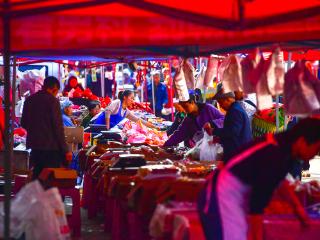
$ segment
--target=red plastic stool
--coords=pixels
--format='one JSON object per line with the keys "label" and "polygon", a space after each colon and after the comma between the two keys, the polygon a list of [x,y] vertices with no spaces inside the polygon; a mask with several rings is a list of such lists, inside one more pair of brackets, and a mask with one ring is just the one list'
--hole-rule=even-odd
{"label": "red plastic stool", "polygon": [[76,237],[80,237],[81,235],[81,222],[80,203],[80,193],[78,189],[74,188],[59,188],[60,193],[63,199],[68,196],[69,197],[71,197],[73,204],[72,211],[72,215],[67,215],[67,218],[69,226],[72,231],[74,236]]}
{"label": "red plastic stool", "polygon": [[20,191],[21,188],[27,184],[28,179],[28,175],[16,175],[16,173],[14,176],[14,180],[13,193],[16,194]]}

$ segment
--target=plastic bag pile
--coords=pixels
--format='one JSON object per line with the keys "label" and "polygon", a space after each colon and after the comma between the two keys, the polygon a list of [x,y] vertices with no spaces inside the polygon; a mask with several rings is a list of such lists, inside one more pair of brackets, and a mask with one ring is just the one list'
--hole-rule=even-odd
{"label": "plastic bag pile", "polygon": [[130,122],[132,121],[127,121],[124,125],[124,127],[122,131],[123,138],[126,139],[127,144],[128,143],[143,143],[147,144],[152,145],[162,146],[168,138],[166,132],[158,131],[154,129],[151,129],[145,126],[139,121],[136,123]]}
{"label": "plastic bag pile", "polygon": [[[25,240],[63,240],[70,239],[70,231],[68,226],[63,202],[57,188],[52,188],[45,191],[38,181],[33,181],[20,190],[11,203],[10,228],[11,226],[10,233],[12,238],[19,239],[25,232]],[[4,226],[4,216],[3,207],[0,207],[1,214],[0,215],[0,225]],[[0,237],[3,238],[3,226],[0,229]]]}

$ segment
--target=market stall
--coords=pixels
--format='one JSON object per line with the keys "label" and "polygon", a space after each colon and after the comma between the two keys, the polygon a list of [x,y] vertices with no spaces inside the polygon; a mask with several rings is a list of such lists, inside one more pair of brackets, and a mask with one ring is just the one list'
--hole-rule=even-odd
{"label": "market stall", "polygon": [[[293,1],[290,5],[276,1],[226,1],[222,4],[215,1],[207,1],[200,5],[188,0],[182,7],[177,1],[98,1],[44,1],[40,4],[36,1],[3,1],[1,8],[2,16],[0,25],[4,28],[0,35],[4,41],[0,43],[0,48],[4,55],[5,73],[6,106],[5,151],[6,155],[5,168],[6,189],[5,216],[5,236],[9,237],[11,158],[13,144],[10,117],[11,100],[10,95],[10,56],[24,54],[28,56],[41,55],[91,54],[110,57],[130,55],[135,57],[153,55],[166,55],[195,56],[232,51],[260,45],[268,46],[275,42],[289,50],[302,49],[317,46],[319,37],[319,5],[317,1]],[[157,161],[163,158],[184,159],[171,153],[177,149],[157,149],[153,154],[149,148],[135,149],[122,142],[119,146],[127,150],[111,150],[110,139],[107,139],[105,148],[101,148],[100,143],[95,144],[98,150],[90,151],[84,161],[86,176],[86,190],[92,198],[88,205],[92,208],[110,206],[107,202],[113,205],[113,213],[112,232],[115,239],[121,238],[120,227],[129,222],[129,226],[139,226],[130,230],[130,236],[140,239],[145,230],[138,231],[141,226],[145,227],[150,220],[158,202],[162,202],[174,193],[185,186],[189,189],[195,189],[194,194],[184,198],[188,189],[175,195],[179,201],[195,201],[197,191],[203,180],[193,181],[194,177],[204,177],[214,168],[213,163],[208,164],[187,162],[178,165],[159,163],[162,167],[139,168],[132,172],[126,169],[118,172],[111,169],[116,160],[94,160],[102,155],[120,151],[124,153],[142,152],[146,156],[155,155]],[[141,143],[150,143],[147,135],[152,135],[152,145],[162,143],[164,136],[156,136],[160,139],[153,141],[158,132],[150,132],[138,125],[134,126],[126,124],[123,132],[127,139],[141,133]],[[149,181],[148,175],[165,175],[164,179],[172,181],[170,186],[161,186],[161,180]],[[127,208],[127,193],[132,197],[133,207]],[[197,227],[197,218],[191,214],[188,219]],[[94,167],[89,161],[99,163],[101,168]],[[158,196],[149,201],[150,205],[144,206],[149,197]],[[175,221],[180,227],[186,218]],[[188,179],[179,179],[185,173]],[[110,182],[114,184],[115,188],[110,187]],[[107,25],[110,31],[104,31]],[[106,227],[109,223],[109,217],[106,221]],[[101,143],[105,137],[101,135]],[[192,204],[186,205],[192,209]],[[111,177],[118,177],[112,181]],[[109,207],[106,211],[111,212]]]}

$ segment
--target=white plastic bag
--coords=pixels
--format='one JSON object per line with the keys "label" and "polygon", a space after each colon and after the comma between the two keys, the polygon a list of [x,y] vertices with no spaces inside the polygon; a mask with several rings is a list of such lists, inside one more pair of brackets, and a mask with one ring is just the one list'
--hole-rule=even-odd
{"label": "white plastic bag", "polygon": [[214,161],[219,160],[220,156],[221,157],[223,150],[222,146],[221,145],[217,143],[213,143],[213,136],[208,135],[206,131],[204,131],[204,136],[201,143],[199,147],[200,149],[200,161]]}
{"label": "white plastic bag", "polygon": [[[64,206],[57,188],[51,188],[50,190],[44,191],[44,190],[38,181],[33,181],[22,188],[12,201],[11,208],[11,234],[10,232],[12,238],[19,238],[24,233],[27,240],[40,240],[44,239],[49,240],[65,240],[70,239],[70,235],[64,210]],[[0,223],[3,224],[3,208],[1,208]],[[0,237],[3,237],[3,228],[0,229]]]}
{"label": "white plastic bag", "polygon": [[61,240],[70,239],[70,230],[67,221],[65,210],[65,208],[60,194],[58,188],[51,188],[44,193],[43,196],[49,204],[53,210],[57,221],[59,226],[60,238]]}

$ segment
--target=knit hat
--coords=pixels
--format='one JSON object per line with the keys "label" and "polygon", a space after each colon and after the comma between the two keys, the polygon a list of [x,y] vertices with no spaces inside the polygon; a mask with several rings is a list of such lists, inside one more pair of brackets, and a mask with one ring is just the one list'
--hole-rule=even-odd
{"label": "knit hat", "polygon": [[213,99],[216,100],[222,99],[225,98],[235,98],[235,96],[234,92],[229,92],[225,93],[224,89],[222,85],[223,84],[219,84],[217,87],[217,92],[214,96]]}
{"label": "knit hat", "polygon": [[61,110],[62,111],[66,108],[74,105],[73,104],[69,99],[67,99],[65,100],[60,102]]}

